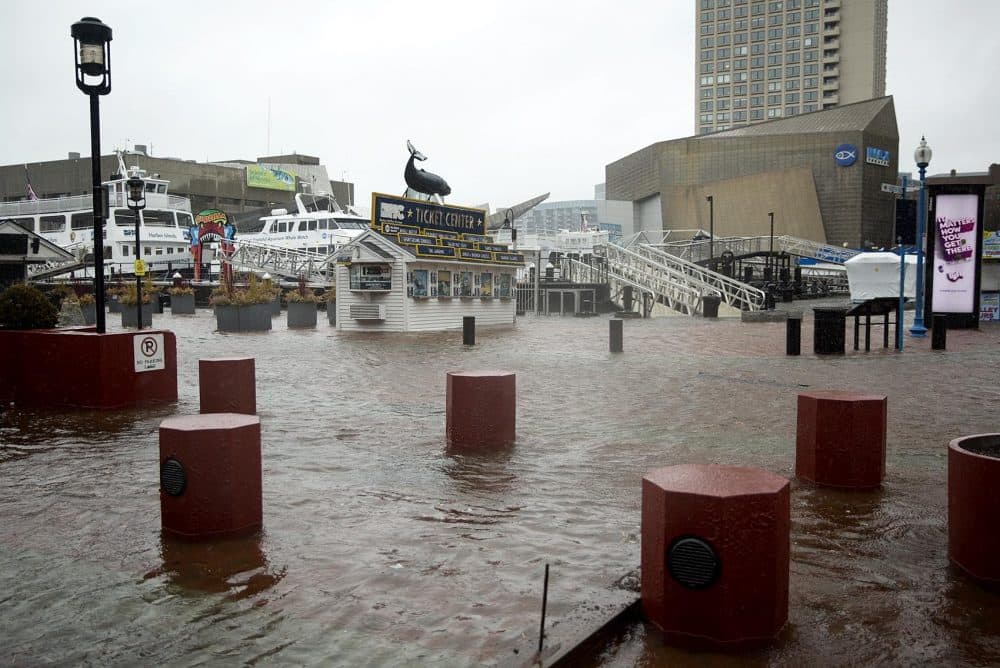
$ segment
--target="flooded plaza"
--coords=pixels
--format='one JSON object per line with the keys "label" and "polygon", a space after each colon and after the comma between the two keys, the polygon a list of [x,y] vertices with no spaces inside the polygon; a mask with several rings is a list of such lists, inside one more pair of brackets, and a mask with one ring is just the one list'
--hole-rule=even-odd
{"label": "flooded plaza", "polygon": [[[615,583],[640,565],[640,480],[651,469],[685,462],[757,466],[793,478],[797,393],[807,390],[841,389],[888,395],[887,475],[880,492],[843,492],[793,481],[789,619],[779,639],[767,649],[744,655],[694,654],[664,647],[656,631],[636,623],[613,632],[591,665],[994,665],[1000,662],[1000,594],[985,590],[948,565],[947,442],[959,436],[1000,430],[997,366],[1000,325],[948,332],[948,351],[930,351],[931,341],[906,338],[904,354],[882,349],[879,332],[869,353],[850,351],[843,357],[814,357],[810,302],[799,302],[805,310],[801,357],[785,357],[785,324],[675,317],[624,322],[624,354],[608,354],[608,319],[523,317],[512,330],[479,330],[476,347],[463,347],[461,333],[342,335],[322,321],[316,330],[287,330],[282,314],[269,334],[217,334],[210,310],[191,316],[156,315],[154,324],[177,334],[179,403],[154,409],[62,413],[9,408],[0,415],[0,620],[4,665],[524,665],[537,645],[544,565],[551,564],[547,626],[551,645],[582,611],[622,596]],[[198,358],[254,356],[262,431],[264,530],[256,537],[193,545],[160,537],[158,426],[167,416],[198,413]],[[496,368],[517,373],[517,441],[510,449],[488,453],[453,451],[444,444],[446,372]]]}

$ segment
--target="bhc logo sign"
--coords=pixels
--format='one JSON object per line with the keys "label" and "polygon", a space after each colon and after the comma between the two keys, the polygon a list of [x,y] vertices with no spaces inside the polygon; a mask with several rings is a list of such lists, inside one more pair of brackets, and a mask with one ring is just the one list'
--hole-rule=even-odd
{"label": "bhc logo sign", "polygon": [[837,164],[842,167],[849,167],[855,163],[857,156],[857,148],[851,144],[844,143],[837,146],[834,153],[834,157]]}

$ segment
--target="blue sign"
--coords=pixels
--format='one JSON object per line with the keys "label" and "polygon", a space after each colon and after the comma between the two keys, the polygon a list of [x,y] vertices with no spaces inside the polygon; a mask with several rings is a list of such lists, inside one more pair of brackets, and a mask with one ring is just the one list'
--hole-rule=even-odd
{"label": "blue sign", "polygon": [[835,148],[834,157],[837,164],[842,167],[849,167],[855,163],[857,156],[857,148],[851,144],[844,143],[839,145]]}
{"label": "blue sign", "polygon": [[866,163],[882,166],[890,166],[890,151],[873,147],[866,147]]}

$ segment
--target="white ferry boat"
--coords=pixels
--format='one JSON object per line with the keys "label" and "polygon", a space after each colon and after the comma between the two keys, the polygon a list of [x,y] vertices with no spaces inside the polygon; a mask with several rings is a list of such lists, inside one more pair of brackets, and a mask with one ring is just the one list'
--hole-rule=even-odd
{"label": "white ferry boat", "polygon": [[297,193],[295,197],[296,211],[290,212],[286,209],[272,209],[271,215],[262,217],[257,221],[237,223],[237,242],[250,242],[326,255],[334,254],[342,244],[346,244],[369,228],[370,219],[349,206],[345,209],[338,204],[331,194]]}
{"label": "white ferry boat", "polygon": [[[595,246],[607,245],[609,241],[609,231],[600,229],[595,225],[589,225],[585,222],[582,230],[572,230],[560,229],[556,234],[526,234],[519,232],[516,244],[517,249],[525,252],[527,258],[539,251],[542,258],[550,257],[554,254],[583,256],[592,254]],[[510,228],[502,228],[494,231],[494,238],[499,243],[511,243],[511,233]]]}
{"label": "white ferry boat", "polygon": [[[168,194],[169,182],[136,167],[125,168],[122,154],[118,152],[119,172],[103,184],[108,196],[108,218],[103,226],[105,274],[132,273],[135,259],[135,217],[133,211],[127,208],[127,179],[136,176],[145,180],[146,208],[140,212],[140,234],[141,256],[152,271],[167,269],[168,265],[187,266],[191,261],[189,234],[194,222],[189,199]],[[0,203],[0,219],[8,219],[72,253],[81,261],[93,264],[93,208],[92,195],[78,195]]]}

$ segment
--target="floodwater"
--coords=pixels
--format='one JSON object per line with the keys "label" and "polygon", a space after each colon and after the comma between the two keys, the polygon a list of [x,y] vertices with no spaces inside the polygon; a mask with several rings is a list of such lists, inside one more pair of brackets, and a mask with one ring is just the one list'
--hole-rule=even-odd
{"label": "floodwater", "polygon": [[[55,413],[9,408],[0,415],[0,664],[462,666],[526,664],[537,642],[544,563],[551,564],[547,628],[554,644],[576,615],[609,599],[619,578],[639,567],[640,478],[652,468],[681,463],[752,465],[793,476],[796,396],[805,389],[855,389],[889,395],[887,476],[881,492],[846,493],[792,482],[792,542],[789,623],[775,644],[760,652],[736,656],[685,653],[664,647],[655,631],[640,624],[621,629],[593,659],[593,665],[987,665],[1000,663],[1000,594],[987,592],[950,567],[947,558],[946,445],[952,437],[1000,430],[997,366],[1000,325],[950,332],[947,353],[907,338],[905,354],[877,349],[842,357],[784,356],[785,325],[678,317],[624,322],[624,354],[609,355],[607,318],[521,318],[514,329],[478,332],[478,346],[462,347],[461,331],[416,335],[345,335],[321,322],[315,331],[287,331],[282,314],[269,334],[218,335],[209,311],[193,316],[156,316],[156,324],[178,334],[179,404],[135,411]],[[169,415],[198,413],[197,359],[238,355],[256,358],[258,409],[262,422],[264,530],[256,537],[193,546],[160,537],[157,428]],[[486,454],[450,451],[444,443],[446,371],[500,368],[518,373],[517,442],[508,450]],[[802,350],[812,350],[807,301]]]}

